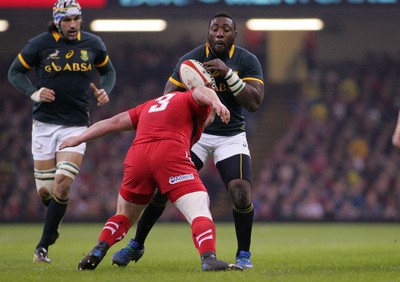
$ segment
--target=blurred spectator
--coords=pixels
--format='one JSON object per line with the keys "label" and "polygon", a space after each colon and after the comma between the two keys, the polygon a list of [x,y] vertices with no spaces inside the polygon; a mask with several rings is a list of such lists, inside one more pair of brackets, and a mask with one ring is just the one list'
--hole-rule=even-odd
{"label": "blurred spectator", "polygon": [[[399,103],[398,93],[400,86],[398,79],[400,72],[400,65],[398,60],[382,56],[368,54],[362,62],[343,62],[321,68],[313,72],[303,86],[293,113],[292,122],[284,135],[278,143],[272,156],[261,170],[254,195],[258,197],[256,215],[258,220],[319,220],[354,221],[392,221],[399,220],[400,210],[400,177],[398,171],[400,164],[400,153],[391,143],[391,137],[397,118]],[[275,190],[277,186],[279,196],[273,204],[279,212],[265,213],[266,201],[272,206],[271,200],[261,196],[269,193],[263,190]]]}

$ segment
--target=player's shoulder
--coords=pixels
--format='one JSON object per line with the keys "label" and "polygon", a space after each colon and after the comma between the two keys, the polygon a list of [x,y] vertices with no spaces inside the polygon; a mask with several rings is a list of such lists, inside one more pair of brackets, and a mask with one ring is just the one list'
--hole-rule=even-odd
{"label": "player's shoulder", "polygon": [[44,32],[35,36],[28,40],[32,44],[40,44],[49,42],[50,40],[53,41],[55,40],[50,32]]}
{"label": "player's shoulder", "polygon": [[254,54],[247,49],[237,45],[235,45],[234,48],[234,55],[241,57],[248,58],[246,57],[257,58]]}
{"label": "player's shoulder", "polygon": [[90,40],[100,42],[103,40],[99,36],[90,32],[84,31],[80,31],[81,35],[81,39],[84,40]]}
{"label": "player's shoulder", "polygon": [[43,32],[33,37],[31,40],[39,40],[47,38],[52,38],[52,36],[51,32]]}
{"label": "player's shoulder", "polygon": [[202,60],[203,56],[205,59],[206,51],[206,44],[203,44],[196,47],[187,53],[182,57],[183,60],[190,59],[195,59],[199,61],[204,61]]}
{"label": "player's shoulder", "polygon": [[199,52],[200,53],[205,52],[206,48],[207,48],[207,44],[205,43],[203,44],[202,44],[196,47],[191,51],[195,52]]}
{"label": "player's shoulder", "polygon": [[56,41],[51,32],[43,32],[29,39],[23,50],[24,53],[33,53],[53,45],[54,44],[56,44]]}
{"label": "player's shoulder", "polygon": [[100,36],[97,35],[86,31],[81,31],[81,36],[79,45],[80,44],[90,46],[90,47],[98,50],[105,51],[106,49],[106,47]]}
{"label": "player's shoulder", "polygon": [[242,47],[238,46],[235,45],[234,53],[232,58],[231,58],[234,63],[239,65],[243,68],[249,70],[255,70],[261,73],[262,71],[261,63],[260,62],[256,55],[252,53],[248,50]]}

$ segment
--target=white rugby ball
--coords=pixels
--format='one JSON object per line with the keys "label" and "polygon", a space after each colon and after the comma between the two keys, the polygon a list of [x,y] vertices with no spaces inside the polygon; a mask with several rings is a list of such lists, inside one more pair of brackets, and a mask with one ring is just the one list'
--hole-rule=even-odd
{"label": "white rugby ball", "polygon": [[211,73],[207,72],[203,65],[198,60],[189,59],[182,62],[180,66],[179,73],[180,79],[183,84],[185,88],[189,90],[195,87],[202,86],[208,82],[212,83],[213,87],[215,87],[215,81]]}

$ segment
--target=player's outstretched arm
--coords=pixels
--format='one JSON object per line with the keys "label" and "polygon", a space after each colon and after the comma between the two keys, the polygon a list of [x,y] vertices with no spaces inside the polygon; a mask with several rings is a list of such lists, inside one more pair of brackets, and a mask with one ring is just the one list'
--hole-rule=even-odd
{"label": "player's outstretched arm", "polygon": [[219,98],[215,92],[214,90],[205,86],[200,86],[195,88],[192,95],[197,104],[202,105],[206,105],[211,106],[217,115],[221,117],[221,119],[224,123],[228,123],[230,119],[230,113],[226,106],[222,104]]}
{"label": "player's outstretched arm", "polygon": [[84,131],[81,135],[68,138],[61,144],[59,148],[63,149],[67,147],[73,147],[85,142],[100,138],[114,132],[124,131],[134,129],[128,112],[127,111],[116,115],[111,118],[99,121],[95,123]]}
{"label": "player's outstretched arm", "polygon": [[400,148],[400,110],[399,113],[398,118],[395,130],[392,137],[392,143],[395,147]]}

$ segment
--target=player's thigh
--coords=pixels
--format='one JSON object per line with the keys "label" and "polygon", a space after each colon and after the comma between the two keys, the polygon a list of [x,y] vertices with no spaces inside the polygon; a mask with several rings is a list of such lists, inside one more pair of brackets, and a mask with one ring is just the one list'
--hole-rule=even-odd
{"label": "player's thigh", "polygon": [[198,191],[196,192],[192,192],[184,195],[180,197],[173,203],[180,211],[185,217],[189,224],[192,224],[193,220],[198,217],[206,217],[212,220],[212,216],[209,208],[210,204],[210,200],[207,191]]}
{"label": "player's thigh", "polygon": [[62,142],[69,137],[81,134],[86,128],[86,126],[74,126],[72,127],[45,123],[34,120],[32,127],[32,153],[34,161],[35,169],[42,170],[53,169],[57,167],[60,162],[65,162],[72,163],[75,167],[79,168],[81,164],[86,147],[86,143],[83,143],[75,147],[67,148],[61,151],[59,147]]}
{"label": "player's thigh", "polygon": [[73,147],[69,147],[61,150],[59,148],[62,142],[68,138],[74,136],[78,136],[88,127],[84,126],[62,126],[57,132],[56,147],[55,145],[56,155],[56,181],[61,183],[67,187],[69,187],[72,182],[78,174],[85,153],[86,147],[86,143],[82,143],[77,146]]}
{"label": "player's thigh", "polygon": [[54,125],[41,122],[33,120],[32,129],[32,140],[31,149],[34,162],[35,168],[41,170],[54,168],[56,163],[55,159],[56,151],[57,133],[60,128],[60,125]]}
{"label": "player's thigh", "polygon": [[250,151],[248,146],[246,134],[244,132],[233,136],[213,136],[212,142],[214,143],[215,148],[213,154],[215,163],[225,160],[233,156],[238,155],[245,155],[250,157]]}
{"label": "player's thigh", "polygon": [[206,162],[208,156],[208,152],[206,148],[197,143],[193,145],[191,149],[191,158],[195,165],[197,170],[199,170],[203,167],[205,162]]}
{"label": "player's thigh", "polygon": [[203,133],[197,143],[194,144],[191,149],[191,155],[192,159],[196,166],[197,170],[200,170],[202,166],[206,163],[207,159],[212,153],[215,149],[216,142],[216,138],[217,136]]}
{"label": "player's thigh", "polygon": [[56,155],[56,164],[58,164],[62,162],[66,162],[71,163],[78,167],[78,168],[81,166],[83,159],[84,156],[80,153],[74,152],[70,151],[72,152],[58,152]]}
{"label": "player's thigh", "polygon": [[53,159],[45,160],[34,160],[34,168],[37,170],[47,170],[52,169],[56,167],[56,160],[54,157]]}
{"label": "player's thigh", "polygon": [[[191,159],[186,147],[183,146],[176,142],[165,143],[161,144],[154,150],[154,154],[151,160],[152,174],[156,185],[160,190],[162,194],[168,194],[170,191],[175,190],[174,197],[168,196],[172,203],[175,201],[177,197],[184,195],[183,194],[196,191],[205,190],[198,173]],[[186,187],[183,190],[182,187]]]}
{"label": "player's thigh", "polygon": [[83,155],[79,153],[73,152],[60,152],[56,154],[56,165],[55,180],[56,184],[57,196],[61,197],[65,197],[68,195],[70,187],[73,181],[78,174],[83,159]]}
{"label": "player's thigh", "polygon": [[152,153],[154,144],[138,144],[140,145],[131,146],[128,151],[124,160],[123,175],[120,189],[120,193],[125,201],[131,202],[140,205],[146,205],[151,199],[155,191],[156,185],[153,180],[152,176],[150,163],[148,159]]}
{"label": "player's thigh", "polygon": [[220,161],[216,165],[220,175],[226,187],[228,187],[228,183],[234,180],[243,180],[248,181],[250,184],[252,180],[251,161],[251,157],[245,154],[237,154]]}
{"label": "player's thigh", "polygon": [[141,213],[146,206],[145,204],[141,205],[142,204],[136,204],[132,202],[125,200],[121,194],[119,194],[117,204],[117,214],[121,214],[124,215],[129,218],[131,224],[133,224],[137,222],[141,214]]}

